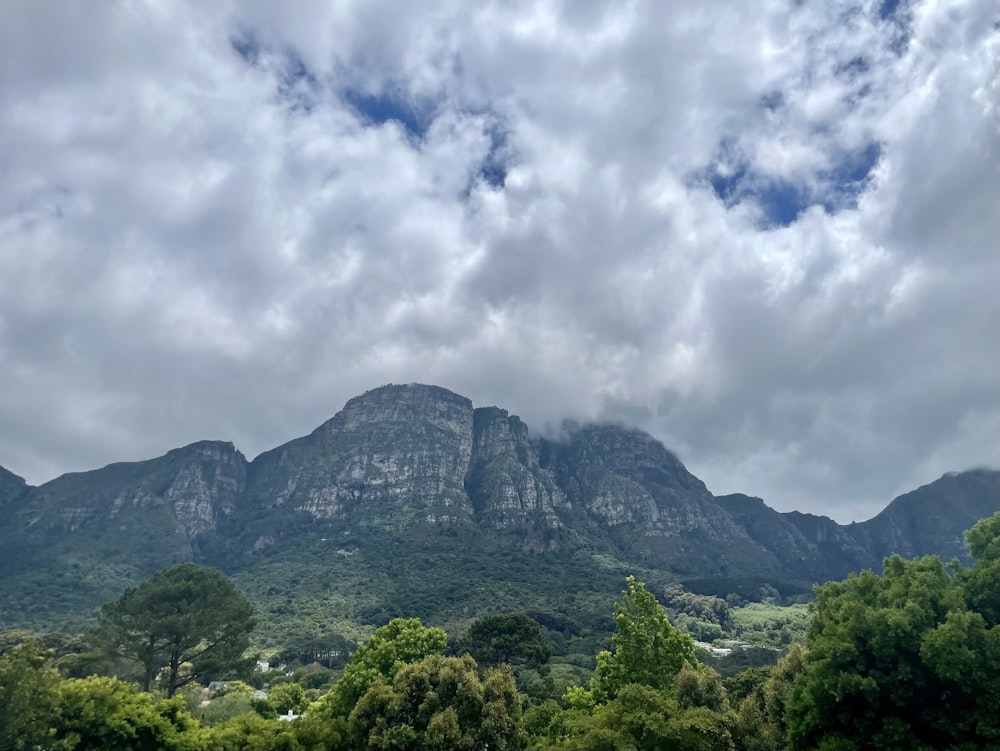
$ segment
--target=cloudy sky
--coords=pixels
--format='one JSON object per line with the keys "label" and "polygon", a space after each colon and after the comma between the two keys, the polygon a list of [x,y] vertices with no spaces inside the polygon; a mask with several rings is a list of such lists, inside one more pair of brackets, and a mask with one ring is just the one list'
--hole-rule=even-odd
{"label": "cloudy sky", "polygon": [[867,518],[894,496],[953,470],[1000,463],[1000,12],[994,0],[676,3],[635,0],[531,2],[73,2],[9,0],[0,4],[0,464],[38,484],[64,472],[147,458],[201,438],[232,439],[249,457],[310,430],[363,390],[389,382],[432,382],[523,416],[536,434],[556,431],[564,418],[612,420],[642,427],[664,441],[713,491],[758,494],[778,509],[822,512],[842,521]]}

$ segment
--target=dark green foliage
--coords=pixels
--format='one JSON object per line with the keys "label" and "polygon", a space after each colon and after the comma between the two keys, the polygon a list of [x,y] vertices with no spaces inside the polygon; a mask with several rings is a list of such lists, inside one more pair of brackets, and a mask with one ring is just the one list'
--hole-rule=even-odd
{"label": "dark green foliage", "polygon": [[56,693],[59,677],[53,667],[50,652],[36,639],[30,639],[22,643],[6,648],[0,659],[0,749],[21,751],[40,747],[47,742],[50,724],[56,703]]}
{"label": "dark green foliage", "polygon": [[781,656],[781,651],[772,648],[752,647],[734,649],[727,655],[716,655],[700,649],[696,652],[698,660],[717,671],[724,679],[741,674],[748,670],[776,665]]}
{"label": "dark green foliage", "polygon": [[355,645],[340,634],[317,629],[310,634],[301,629],[296,629],[284,636],[282,649],[276,657],[284,663],[297,663],[302,665],[317,664],[327,668],[339,668],[346,664]]}
{"label": "dark green foliage", "polygon": [[504,663],[514,666],[533,668],[546,663],[551,655],[551,649],[543,636],[538,624],[524,613],[511,613],[483,617],[474,622],[458,645],[460,649],[469,652],[479,665],[494,666]]}
{"label": "dark green foliage", "polygon": [[793,747],[806,749],[815,746],[849,749],[940,749],[1000,746],[1000,627],[992,620],[994,598],[1000,596],[1000,585],[993,575],[1000,550],[1000,517],[999,513],[975,526],[968,536],[977,558],[973,566],[950,575],[939,559],[928,557],[910,562],[894,556],[886,561],[882,577],[869,572],[817,588],[816,615],[809,633],[808,668],[797,684],[788,705],[788,722]]}
{"label": "dark green foliage", "polygon": [[706,708],[716,713],[725,714],[729,712],[729,704],[725,687],[720,675],[712,669],[702,666],[695,667],[689,663],[685,663],[674,680],[674,696],[681,709]]}
{"label": "dark green foliage", "polygon": [[788,652],[774,668],[748,670],[744,676],[727,680],[731,700],[737,708],[733,733],[739,747],[744,751],[782,751],[788,748],[786,716],[787,703],[791,694],[795,681],[805,671],[805,649],[800,645],[793,645]]}
{"label": "dark green foliage", "polygon": [[491,669],[481,681],[475,661],[470,656],[456,657],[431,655],[418,662],[405,666],[396,675],[391,685],[381,684],[373,686],[358,703],[350,717],[352,733],[364,748],[374,751],[401,749],[451,751],[517,751],[525,746],[526,737],[521,722],[520,703],[509,667]]}
{"label": "dark green foliage", "polygon": [[267,694],[267,702],[278,715],[289,713],[300,714],[307,708],[309,701],[304,688],[298,684],[289,682],[276,685],[270,688]]}
{"label": "dark green foliage", "polygon": [[726,631],[730,630],[732,626],[728,603],[722,598],[709,595],[700,595],[685,591],[677,583],[663,587],[662,604],[669,612],[685,615],[702,622],[714,624]]}
{"label": "dark green foliage", "polygon": [[142,666],[141,682],[145,690],[149,690],[159,671],[166,670],[165,686],[168,697],[172,697],[177,689],[203,676],[248,667],[240,658],[249,645],[249,636],[254,626],[253,610],[246,600],[220,572],[192,564],[181,564],[158,574],[135,588],[129,589],[116,601],[102,608],[97,636],[112,653],[135,660]]}

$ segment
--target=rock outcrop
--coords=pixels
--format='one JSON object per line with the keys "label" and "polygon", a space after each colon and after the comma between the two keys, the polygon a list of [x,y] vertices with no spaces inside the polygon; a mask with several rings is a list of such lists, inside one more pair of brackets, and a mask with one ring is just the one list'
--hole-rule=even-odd
{"label": "rock outcrop", "polygon": [[[535,439],[521,419],[498,407],[477,408],[466,398],[434,385],[386,385],[349,400],[338,413],[311,432],[248,461],[231,443],[203,440],[157,458],[66,475],[35,488],[0,467],[0,505],[7,522],[0,530],[0,607],[20,614],[7,623],[31,623],[41,612],[27,601],[39,582],[56,593],[46,598],[53,613],[70,601],[92,609],[144,575],[180,561],[195,560],[233,571],[249,571],[266,560],[284,572],[306,571],[322,580],[331,556],[349,558],[377,538],[377,551],[405,550],[422,558],[414,564],[442,566],[474,556],[488,547],[493,561],[546,553],[616,572],[632,566],[687,578],[807,582],[838,578],[865,567],[878,567],[886,554],[967,557],[961,533],[1000,507],[1000,472],[985,470],[950,475],[895,500],[878,516],[862,524],[840,525],[825,517],[773,511],[762,500],[738,494],[716,498],[662,443],[642,431],[611,425],[567,425],[561,439]],[[385,575],[383,561],[368,562],[365,575]],[[432,583],[461,573],[433,571]]]}
{"label": "rock outcrop", "polygon": [[472,456],[465,483],[478,523],[494,530],[519,535],[525,548],[536,550],[550,549],[558,546],[565,523],[561,517],[570,510],[564,493],[557,485],[553,475],[539,465],[539,444],[530,438],[528,428],[520,419],[497,407],[477,408],[474,413]]}
{"label": "rock outcrop", "polygon": [[248,499],[253,508],[283,506],[310,514],[317,519],[350,519],[364,525],[402,530],[416,523],[456,524],[471,523],[474,509],[463,485],[472,457],[473,408],[470,400],[439,387],[414,384],[405,386],[386,385],[350,400],[342,410],[308,436],[290,442],[257,457],[250,465]]}

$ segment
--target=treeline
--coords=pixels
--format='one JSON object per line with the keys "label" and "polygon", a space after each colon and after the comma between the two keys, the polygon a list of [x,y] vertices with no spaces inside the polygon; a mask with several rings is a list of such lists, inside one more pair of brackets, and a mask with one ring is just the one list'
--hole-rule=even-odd
{"label": "treeline", "polygon": [[[591,679],[560,691],[551,680],[551,648],[536,620],[523,613],[484,617],[450,646],[447,633],[414,619],[394,618],[342,662],[343,643],[331,643],[321,656],[344,664],[338,673],[317,667],[278,677],[265,695],[243,681],[219,682],[213,695],[202,685],[214,679],[251,675],[245,655],[254,619],[242,597],[220,573],[188,564],[163,572],[106,606],[84,649],[60,656],[31,637],[0,646],[0,749],[184,751],[512,750],[554,749],[588,751],[675,749],[682,751],[860,751],[868,749],[945,750],[1000,749],[1000,513],[976,525],[966,536],[975,563],[969,568],[930,557],[917,560],[887,559],[882,575],[867,572],[818,587],[806,642],[793,644],[775,666],[753,667],[726,678],[700,661],[692,638],[672,624],[656,597],[631,576],[615,609],[611,646],[597,655]],[[727,617],[724,604],[665,591],[672,612],[713,624]],[[77,677],[89,669],[107,674]]]}

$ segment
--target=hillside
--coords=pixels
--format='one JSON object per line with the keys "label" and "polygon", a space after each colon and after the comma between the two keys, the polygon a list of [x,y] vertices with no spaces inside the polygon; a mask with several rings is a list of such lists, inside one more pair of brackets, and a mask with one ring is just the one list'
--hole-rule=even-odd
{"label": "hillside", "polygon": [[585,623],[592,612],[606,614],[626,572],[637,571],[653,584],[680,580],[707,591],[752,591],[767,582],[788,593],[877,564],[887,554],[963,556],[962,531],[1000,506],[1000,472],[985,470],[952,474],[893,501],[882,513],[864,524],[840,525],[825,517],[773,511],[760,499],[739,495],[715,497],[667,448],[644,432],[613,425],[568,425],[562,440],[534,439],[522,420],[497,407],[475,408],[468,399],[438,387],[413,384],[377,388],[353,399],[314,431],[248,461],[230,442],[202,441],[144,462],[114,464],[89,472],[68,474],[35,488],[0,470],[0,504],[7,520],[0,534],[0,627],[79,627],[126,586],[168,565],[190,560],[217,566],[235,578],[261,609],[268,629],[352,634],[399,613],[440,623],[464,622],[483,612],[527,607],[559,611]]}

